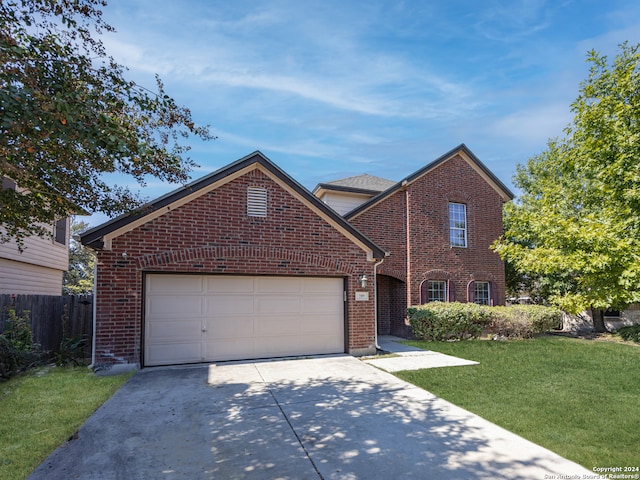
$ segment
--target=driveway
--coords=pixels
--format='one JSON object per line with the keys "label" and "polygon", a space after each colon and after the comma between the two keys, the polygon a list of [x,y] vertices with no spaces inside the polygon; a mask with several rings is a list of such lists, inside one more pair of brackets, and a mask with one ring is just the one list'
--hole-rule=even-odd
{"label": "driveway", "polygon": [[594,475],[587,470],[360,360],[345,355],[289,360],[146,369],[137,373],[80,428],[76,439],[65,443],[35,470],[30,479],[359,479],[419,478],[424,479],[533,479],[558,478],[562,475]]}

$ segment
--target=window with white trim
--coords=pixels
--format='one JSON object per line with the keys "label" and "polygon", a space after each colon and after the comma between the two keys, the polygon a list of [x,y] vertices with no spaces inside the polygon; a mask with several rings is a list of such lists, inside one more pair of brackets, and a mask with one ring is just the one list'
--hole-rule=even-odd
{"label": "window with white trim", "polygon": [[247,192],[247,215],[254,217],[267,217],[267,191],[265,188],[257,187],[248,187]]}
{"label": "window with white trim", "polygon": [[447,301],[447,282],[438,280],[429,280],[427,288],[427,301],[432,302],[436,301],[445,302]]}
{"label": "window with white trim", "polygon": [[467,247],[467,232],[466,209],[466,205],[461,203],[449,203],[449,221],[450,243],[451,247]]}
{"label": "window with white trim", "polygon": [[491,289],[490,282],[482,281],[475,281],[474,284],[474,303],[482,305],[491,305]]}

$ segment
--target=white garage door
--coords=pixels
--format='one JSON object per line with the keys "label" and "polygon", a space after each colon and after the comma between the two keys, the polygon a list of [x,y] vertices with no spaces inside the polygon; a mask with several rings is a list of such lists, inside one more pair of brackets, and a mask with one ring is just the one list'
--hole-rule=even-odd
{"label": "white garage door", "polygon": [[343,280],[339,278],[297,277],[182,275],[148,274],[145,280],[145,366],[241,359],[252,359],[294,355],[339,353],[344,352],[344,321]]}

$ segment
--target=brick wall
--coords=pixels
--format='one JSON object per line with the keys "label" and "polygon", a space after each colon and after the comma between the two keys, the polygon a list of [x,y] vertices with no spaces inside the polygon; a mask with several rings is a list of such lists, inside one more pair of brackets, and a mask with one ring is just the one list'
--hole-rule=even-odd
{"label": "brick wall", "polygon": [[[348,289],[347,316],[347,351],[351,353],[370,353],[374,347],[374,322],[373,285],[368,286],[370,301],[353,301],[356,290],[363,291],[357,282],[358,275],[365,273],[371,278],[374,266],[366,260],[366,253],[263,173],[256,169],[157,218],[114,239],[111,250],[98,251],[96,354],[96,363],[137,363],[141,360],[143,272],[174,272],[219,274],[337,276],[347,278]],[[246,216],[246,193],[249,186],[266,188],[267,192],[268,213],[266,218]]]}
{"label": "brick wall", "polygon": [[[503,232],[502,217],[503,198],[461,157],[457,155],[438,166],[407,186],[406,190],[400,190],[363,213],[352,219],[351,223],[391,254],[378,271],[397,280],[392,288],[391,283],[384,283],[384,290],[389,293],[396,304],[395,315],[403,316],[407,304],[420,304],[420,285],[427,279],[449,281],[455,293],[455,301],[467,302],[467,287],[471,281],[491,281],[497,304],[504,304],[505,298],[504,264],[498,256],[488,248]],[[467,207],[467,222],[468,244],[466,248],[451,247],[449,241],[449,229],[448,206],[449,202],[465,203]],[[390,329],[400,333],[405,328],[403,319],[392,317],[390,321]],[[410,252],[406,250],[407,228],[409,232]],[[408,205],[409,218],[407,222],[405,205]],[[384,311],[391,311],[390,307],[384,306]],[[380,305],[385,305],[384,300],[380,300]],[[410,261],[407,269],[407,255]]]}

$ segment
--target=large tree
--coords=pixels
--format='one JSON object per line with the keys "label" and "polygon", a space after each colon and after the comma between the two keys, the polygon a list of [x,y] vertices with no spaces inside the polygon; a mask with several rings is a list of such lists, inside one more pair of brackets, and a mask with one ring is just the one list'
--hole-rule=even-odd
{"label": "large tree", "polygon": [[588,78],[581,83],[578,98],[570,107],[575,117],[562,138],[549,142],[547,150],[518,167],[514,182],[522,193],[517,202],[508,205],[505,212],[507,228],[504,237],[493,246],[504,259],[512,263],[517,271],[533,278],[560,279],[550,291],[549,300],[568,311],[576,312],[589,308],[595,311],[596,330],[603,330],[602,311],[608,308],[618,309],[640,301],[640,62],[639,45],[624,43],[611,64],[607,57],[593,51],[589,53],[590,72]]}
{"label": "large tree", "polygon": [[69,265],[68,270],[63,273],[63,294],[67,295],[84,294],[92,293],[94,284],[94,273],[95,257],[94,252],[87,247],[83,246],[77,239],[80,235],[89,228],[89,224],[83,221],[77,221],[75,218],[71,218],[71,237],[69,249]]}
{"label": "large tree", "polygon": [[48,228],[56,219],[77,211],[102,212],[111,215],[126,212],[140,203],[140,198],[130,189],[109,184],[104,174],[119,173],[133,177],[142,187],[149,176],[172,182],[185,182],[194,163],[184,156],[189,148],[183,141],[193,135],[206,140],[212,138],[207,127],[195,126],[188,109],[179,106],[166,94],[159,78],[154,93],[125,78],[125,69],[106,54],[99,35],[114,29],[103,21],[101,9],[106,6],[106,0],[1,0],[0,5],[0,177],[11,179],[19,188],[0,188],[0,241],[23,238],[31,234],[47,235]]}

